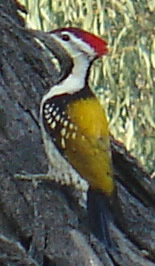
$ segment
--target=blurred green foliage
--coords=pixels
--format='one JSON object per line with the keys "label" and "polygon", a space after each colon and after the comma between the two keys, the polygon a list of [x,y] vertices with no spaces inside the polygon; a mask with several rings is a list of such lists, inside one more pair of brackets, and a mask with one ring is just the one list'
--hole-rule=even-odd
{"label": "blurred green foliage", "polygon": [[117,140],[121,140],[127,148],[141,163],[149,173],[153,176],[153,162],[155,162],[155,123],[154,119],[155,73],[155,18],[154,14],[155,10],[155,1],[153,0],[94,0],[56,0],[19,0],[26,8],[28,13],[25,17],[27,27],[47,31],[57,28],[67,26],[73,26],[80,27],[96,34],[104,38],[108,41],[110,51],[108,56],[96,62],[93,67],[91,73],[91,87],[95,90],[106,110],[109,118],[110,130]]}

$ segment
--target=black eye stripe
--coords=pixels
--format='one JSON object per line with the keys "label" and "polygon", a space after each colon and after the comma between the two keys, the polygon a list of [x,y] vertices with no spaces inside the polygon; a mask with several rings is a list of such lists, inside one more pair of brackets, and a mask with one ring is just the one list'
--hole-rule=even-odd
{"label": "black eye stripe", "polygon": [[69,35],[65,34],[62,35],[62,40],[67,41],[71,40],[70,39]]}

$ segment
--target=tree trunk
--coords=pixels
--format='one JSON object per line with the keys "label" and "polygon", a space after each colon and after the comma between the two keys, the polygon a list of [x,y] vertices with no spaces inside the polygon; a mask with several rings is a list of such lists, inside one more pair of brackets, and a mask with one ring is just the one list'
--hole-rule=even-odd
{"label": "tree trunk", "polygon": [[[32,182],[15,180],[14,175],[24,171],[28,173],[47,173],[47,162],[42,143],[38,119],[40,99],[48,88],[69,71],[71,62],[64,52],[51,43],[47,34],[37,31],[31,31],[24,28],[24,23],[17,13],[18,5],[12,0],[0,0],[0,185],[0,232],[0,265],[67,265],[71,266],[78,265],[130,265],[149,266],[154,265],[155,257],[155,185],[154,180],[150,180],[148,175],[139,167],[135,159],[130,156],[122,145],[112,138],[111,142],[112,148],[115,175],[117,182],[119,198],[122,210],[122,214],[117,223],[110,226],[113,239],[117,247],[114,251],[108,252],[103,245],[92,235],[87,227],[87,211],[79,205],[73,188],[65,188],[53,182],[42,182],[35,187]],[[45,45],[52,51],[59,54],[62,69],[60,73],[36,40],[36,37],[41,40],[45,39]]]}

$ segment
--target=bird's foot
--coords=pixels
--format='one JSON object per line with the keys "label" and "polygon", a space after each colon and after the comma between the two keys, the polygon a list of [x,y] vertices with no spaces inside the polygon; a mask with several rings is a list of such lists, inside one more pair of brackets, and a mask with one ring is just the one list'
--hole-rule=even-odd
{"label": "bird's foot", "polygon": [[14,177],[15,179],[25,181],[31,181],[33,183],[34,187],[37,187],[38,183],[39,183],[43,181],[50,180],[52,179],[51,176],[47,175],[49,174],[44,173],[38,174],[34,174],[23,172],[19,174],[15,174]]}

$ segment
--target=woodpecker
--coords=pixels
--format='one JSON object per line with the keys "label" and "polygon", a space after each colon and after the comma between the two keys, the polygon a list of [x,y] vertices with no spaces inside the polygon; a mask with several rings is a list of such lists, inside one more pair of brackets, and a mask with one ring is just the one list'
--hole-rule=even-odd
{"label": "woodpecker", "polygon": [[107,54],[108,50],[106,41],[90,33],[78,28],[69,27],[59,29],[49,32],[51,39],[66,51],[72,61],[72,67],[70,73],[59,81],[59,83],[55,85],[43,96],[40,107],[40,123],[45,149],[50,165],[56,169],[57,173],[57,178],[64,184],[72,184],[82,186],[86,183],[89,187],[87,194],[87,206],[89,218],[94,234],[101,240],[103,240],[107,247],[111,247],[112,244],[109,232],[109,226],[112,208],[115,203],[116,193],[116,188],[113,176],[108,125],[104,110],[88,85],[88,79],[91,65],[95,59]]}

